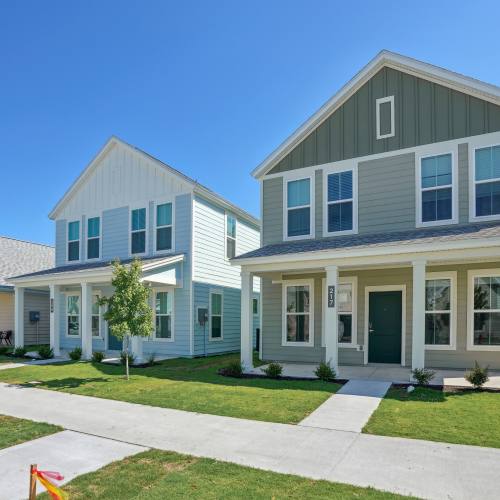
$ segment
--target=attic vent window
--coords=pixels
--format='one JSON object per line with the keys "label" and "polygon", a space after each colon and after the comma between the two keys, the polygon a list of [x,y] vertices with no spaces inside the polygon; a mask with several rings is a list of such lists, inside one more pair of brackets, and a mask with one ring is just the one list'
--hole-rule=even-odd
{"label": "attic vent window", "polygon": [[377,139],[382,139],[392,137],[395,135],[395,121],[394,100],[394,96],[389,96],[387,97],[376,99],[376,127]]}

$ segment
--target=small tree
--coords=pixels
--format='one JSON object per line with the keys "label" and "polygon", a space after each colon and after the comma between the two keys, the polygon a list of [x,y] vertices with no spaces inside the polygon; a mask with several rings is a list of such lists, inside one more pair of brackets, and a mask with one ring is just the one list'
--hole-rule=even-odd
{"label": "small tree", "polygon": [[140,280],[141,274],[141,262],[136,259],[128,266],[121,265],[119,261],[113,262],[113,273],[112,284],[115,292],[109,297],[104,297],[99,300],[99,305],[107,305],[107,311],[102,315],[112,329],[114,336],[123,341],[126,355],[126,377],[129,381],[129,336],[147,337],[153,332],[153,311],[148,302],[149,290]]}

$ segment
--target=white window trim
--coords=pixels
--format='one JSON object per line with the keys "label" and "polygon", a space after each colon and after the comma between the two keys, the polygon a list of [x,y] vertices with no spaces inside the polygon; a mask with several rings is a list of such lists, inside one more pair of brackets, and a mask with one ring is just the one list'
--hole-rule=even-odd
{"label": "white window trim", "polygon": [[480,181],[475,181],[475,174],[476,166],[475,162],[476,156],[476,150],[491,147],[499,146],[500,142],[494,142],[482,143],[478,140],[473,144],[469,141],[469,219],[471,222],[490,221],[500,220],[500,214],[484,216],[476,216],[476,185],[479,184],[500,181],[500,178],[497,178]]}
{"label": "white window trim", "polygon": [[[102,219],[102,211],[101,213],[88,215],[85,216],[85,240],[84,244],[85,250],[85,260],[91,262],[98,261],[102,259],[102,234],[103,230]],[[88,241],[92,239],[96,239],[98,237],[88,238],[88,220],[93,218],[99,218],[99,257],[95,258],[88,258]]]}
{"label": "white window trim", "polygon": [[[228,238],[229,238],[234,239],[235,245],[235,256],[238,256],[237,249],[238,225],[238,221],[236,216],[234,214],[227,212],[225,212],[224,219],[225,222],[224,227],[224,257],[226,261],[230,261],[230,260],[227,256],[227,242]],[[228,217],[233,217],[235,221],[235,228],[236,236],[233,238],[234,237],[228,235],[227,231],[228,225]]]}
{"label": "white window trim", "polygon": [[[160,342],[175,342],[175,330],[174,326],[175,312],[175,296],[174,287],[155,287],[153,290],[153,324],[154,328],[152,338],[153,341]],[[156,294],[159,292],[168,292],[171,296],[171,300],[172,308],[170,316],[171,318],[171,338],[156,337],[156,319],[157,315],[156,310]]]}
{"label": "white window trim", "polygon": [[[395,136],[395,114],[394,95],[376,99],[376,136],[377,140],[381,139],[388,138]],[[380,109],[381,105],[388,102],[389,102],[391,106],[391,129],[389,133],[381,135],[380,130]]]}
{"label": "white window trim", "polygon": [[[65,334],[65,338],[74,339],[78,339],[82,337],[82,333],[81,329],[82,325],[82,318],[81,309],[82,305],[81,296],[81,292],[77,291],[64,291],[65,299],[65,324],[64,328]],[[68,313],[68,296],[78,296],[79,300],[79,335],[68,335],[68,317],[70,316]]]}
{"label": "white window trim", "polygon": [[[299,347],[314,347],[314,335],[315,331],[314,324],[314,279],[307,279],[303,280],[286,280],[282,282],[282,346]],[[309,286],[310,301],[309,322],[309,338],[308,342],[299,342],[287,341],[287,313],[286,309],[287,299],[287,287],[294,286],[302,286],[304,285]]]}
{"label": "white window trim", "polygon": [[[450,312],[449,310],[450,318],[450,344],[444,345],[425,344],[425,350],[456,350],[457,326],[457,271],[449,271],[447,272],[432,272],[426,273],[425,280],[433,280],[446,279],[450,280]],[[430,311],[428,312],[441,313],[448,313],[448,311]],[[426,315],[427,311],[425,311]]]}
{"label": "white window trim", "polygon": [[[467,351],[500,351],[500,345],[493,346],[481,345],[483,346],[474,345],[473,341],[474,335],[474,280],[478,277],[500,277],[500,268],[491,269],[468,270],[467,309],[468,325],[467,330]],[[485,310],[487,311],[496,312],[500,310]]]}
{"label": "white window trim", "polygon": [[[128,220],[128,224],[129,254],[130,258],[139,257],[144,256],[148,254],[149,234],[149,203],[145,203],[143,204],[129,206]],[[133,232],[138,232],[144,230],[132,231],[132,210],[142,209],[144,208],[146,212],[145,219],[145,251],[142,253],[132,253],[132,236]]]}
{"label": "white window trim", "polygon": [[[98,312],[99,325],[98,327],[99,335],[96,336],[92,335],[93,340],[94,339],[103,339],[102,324],[103,319],[102,316],[102,306],[99,305],[99,314]],[[92,294],[92,298],[96,296],[100,298],[101,298],[101,292],[99,291],[94,291]],[[95,314],[91,314],[91,317],[96,316]]]}
{"label": "white window trim", "polygon": [[[315,234],[315,199],[314,195],[315,191],[315,174],[306,176],[290,171],[283,178],[283,241],[290,241],[308,239],[314,238]],[[293,181],[304,180],[309,178],[310,184],[310,204],[291,208],[291,210],[296,209],[310,207],[310,230],[309,234],[296,236],[288,236],[288,183]]]}
{"label": "white window trim", "polygon": [[[352,162],[351,165],[341,164],[328,164],[324,166],[323,173],[323,236],[338,236],[358,233],[358,166],[357,162]],[[328,202],[328,175],[338,173],[345,172],[348,171],[352,171],[353,181],[353,196],[352,200],[353,204],[353,226],[352,230],[328,232],[328,208],[329,204],[340,203],[350,200],[343,200],[339,202]]]}
{"label": "white window trim", "polygon": [[[224,310],[224,295],[222,290],[218,289],[212,289],[209,293],[209,305],[208,309],[209,319],[209,342],[219,342],[224,340],[224,330],[223,326]],[[212,296],[213,294],[221,295],[221,311],[220,315],[221,319],[221,336],[216,338],[212,337]]]}
{"label": "white window trim", "polygon": [[[175,252],[175,199],[170,199],[172,200],[167,200],[154,202],[153,206],[154,214],[154,225],[153,232],[154,230],[153,243],[153,253],[157,255],[161,255]],[[171,249],[163,250],[157,250],[157,229],[160,229],[157,225],[157,206],[167,204],[171,202],[172,208],[172,220],[170,225],[160,226],[163,227],[172,227]],[[146,247],[147,250],[147,244]]]}
{"label": "white window trim", "polygon": [[[76,218],[78,219],[67,220],[66,227],[66,262],[69,264],[73,264],[77,263],[82,262],[82,243],[83,227],[81,218]],[[79,222],[79,237],[78,241],[79,245],[79,259],[75,260],[69,260],[69,242],[70,244],[69,235],[69,225],[74,222]],[[70,241],[76,241],[75,239]]]}
{"label": "white window trim", "polygon": [[[348,276],[344,277],[339,277],[338,285],[347,284],[352,284],[352,334],[350,343],[338,342],[338,348],[358,348],[357,337],[357,318],[358,314],[357,305],[357,300],[358,280],[357,276]],[[325,318],[327,307],[327,291],[326,278],[322,278],[322,296],[323,294],[322,314],[321,346],[326,348],[325,341],[325,327],[326,323]],[[337,316],[347,313],[339,312],[338,311]]]}
{"label": "white window trim", "polygon": [[[445,150],[440,150],[439,146],[436,146],[435,150],[428,150],[423,154],[416,156],[415,175],[416,199],[416,227],[428,227],[455,224],[458,223],[458,159],[457,147]],[[422,222],[422,192],[448,188],[452,188],[452,219]],[[421,188],[422,159],[451,154],[452,170],[452,181],[451,185],[438,186],[429,188]]]}

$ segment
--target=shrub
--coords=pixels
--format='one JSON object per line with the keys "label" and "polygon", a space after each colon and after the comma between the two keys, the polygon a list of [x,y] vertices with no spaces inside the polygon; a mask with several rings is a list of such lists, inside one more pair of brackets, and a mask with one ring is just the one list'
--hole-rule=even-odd
{"label": "shrub", "polygon": [[120,355],[120,361],[122,365],[126,365],[126,360],[128,355],[128,357],[129,365],[133,365],[135,361],[135,355],[132,353],[126,351],[122,351]]}
{"label": "shrub", "polygon": [[435,375],[435,372],[431,370],[424,368],[417,368],[412,371],[413,378],[416,380],[419,385],[428,385]]}
{"label": "shrub", "polygon": [[234,361],[229,364],[221,369],[221,374],[232,377],[241,378],[243,374],[243,367],[240,361]]}
{"label": "shrub", "polygon": [[0,346],[0,355],[6,355],[9,351],[9,347],[4,346]]}
{"label": "shrub", "polygon": [[14,356],[17,357],[24,357],[26,354],[27,350],[23,347],[16,347],[13,352]]}
{"label": "shrub", "polygon": [[333,380],[336,378],[336,374],[335,370],[331,367],[329,361],[328,363],[324,362],[321,362],[314,372],[317,378],[324,381],[328,381]]}
{"label": "shrub", "polygon": [[80,360],[82,355],[82,349],[79,347],[74,348],[69,354],[71,360],[76,361]]}
{"label": "shrub", "polygon": [[39,347],[38,352],[39,356],[43,359],[50,359],[54,357],[54,354],[53,349],[46,345],[42,345],[44,346]]}
{"label": "shrub", "polygon": [[283,368],[281,364],[275,362],[271,362],[266,368],[262,369],[267,376],[271,378],[278,378],[282,375]]}
{"label": "shrub", "polygon": [[148,357],[148,358],[147,362],[149,366],[153,366],[155,363],[156,358],[156,354],[155,353],[151,353]]}
{"label": "shrub", "polygon": [[472,370],[466,373],[465,378],[468,382],[472,384],[475,389],[482,387],[489,379],[488,373],[489,371],[489,367],[482,368],[476,361],[475,366]]}
{"label": "shrub", "polygon": [[101,363],[103,360],[105,356],[103,352],[101,351],[94,351],[92,355],[92,361],[96,363]]}

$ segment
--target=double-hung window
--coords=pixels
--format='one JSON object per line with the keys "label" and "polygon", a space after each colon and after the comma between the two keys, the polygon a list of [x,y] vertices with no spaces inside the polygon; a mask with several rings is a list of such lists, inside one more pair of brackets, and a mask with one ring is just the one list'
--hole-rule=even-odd
{"label": "double-hung window", "polygon": [[87,259],[98,259],[100,256],[100,217],[92,217],[87,220]]}
{"label": "double-hung window", "polygon": [[169,291],[157,291],[155,294],[155,338],[161,340],[172,340],[173,336],[172,334],[173,328],[172,322],[173,310],[173,292]]}
{"label": "double-hung window", "polygon": [[131,210],[131,254],[133,255],[146,253],[146,208],[139,208]]}
{"label": "double-hung window", "polygon": [[474,218],[481,218],[492,219],[500,217],[500,145],[476,149],[474,155],[474,163],[475,167],[474,176]]}
{"label": "double-hung window", "polygon": [[210,340],[222,340],[223,336],[223,328],[222,324],[223,318],[223,294],[215,292],[210,292],[210,313],[209,317],[210,323],[209,327],[210,335]]}
{"label": "double-hung window", "polygon": [[303,179],[291,180],[287,182],[286,189],[286,237],[290,239],[310,236],[312,232],[311,223],[311,178],[305,178]]}
{"label": "double-hung window", "polygon": [[95,337],[101,337],[100,330],[100,312],[99,299],[99,295],[92,295],[92,316],[91,320],[92,336]]}
{"label": "double-hung window", "polygon": [[346,171],[327,174],[327,233],[338,234],[354,231],[354,177],[353,170]]}
{"label": "double-hung window", "polygon": [[77,294],[66,294],[66,314],[67,318],[66,331],[67,336],[72,337],[80,337],[80,296]]}
{"label": "double-hung window", "polygon": [[453,222],[454,217],[453,202],[453,168],[452,153],[437,155],[420,158],[420,177],[419,181],[420,187],[420,225],[429,225]]}
{"label": "double-hung window", "polygon": [[236,256],[236,218],[231,215],[227,214],[226,219],[226,258],[230,259]]}
{"label": "double-hung window", "polygon": [[443,274],[444,275],[431,273],[427,275],[425,286],[425,344],[428,349],[435,349],[454,348],[455,340],[454,332],[456,327],[454,314],[455,294],[455,273]]}
{"label": "double-hung window", "polygon": [[283,304],[284,308],[283,329],[283,345],[298,345],[311,346],[314,344],[313,337],[313,281],[301,283],[285,283],[283,286]]}
{"label": "double-hung window", "polygon": [[156,251],[159,252],[172,250],[172,203],[164,203],[156,206]]}
{"label": "double-hung window", "polygon": [[80,221],[73,221],[68,223],[68,242],[67,255],[68,261],[76,261],[80,260]]}

